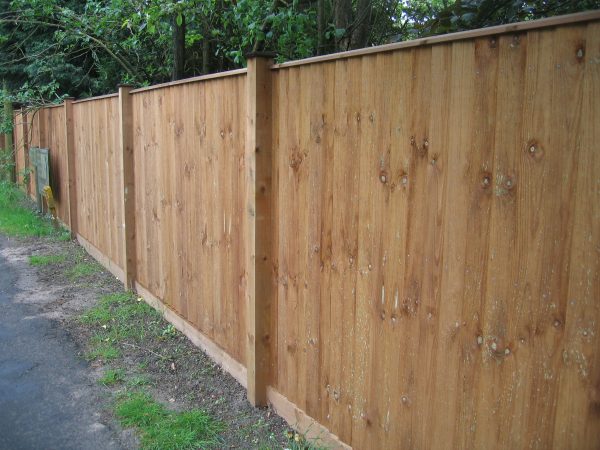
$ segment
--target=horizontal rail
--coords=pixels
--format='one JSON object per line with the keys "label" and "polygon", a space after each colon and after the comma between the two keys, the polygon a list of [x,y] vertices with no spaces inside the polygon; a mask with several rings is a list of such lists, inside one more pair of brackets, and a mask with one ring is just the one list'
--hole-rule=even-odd
{"label": "horizontal rail", "polygon": [[600,19],[600,10],[596,10],[535,20],[502,25],[478,29],[428,37],[395,43],[342,52],[326,55],[307,58],[273,65],[271,69],[276,70],[303,65],[325,62],[392,51],[400,49],[411,48],[475,38],[498,35],[561,25],[591,21]]}
{"label": "horizontal rail", "polygon": [[93,97],[73,101],[73,104],[77,104],[92,101],[105,99],[110,98],[114,98],[118,97],[118,93],[113,93],[109,94]]}
{"label": "horizontal rail", "polygon": [[247,73],[247,69],[243,68],[244,69],[239,69],[205,75],[198,76],[175,81],[158,84],[140,88],[132,90],[129,94],[134,94],[151,90],[171,87],[183,84],[198,82],[219,78],[223,78],[225,77],[243,75]]}

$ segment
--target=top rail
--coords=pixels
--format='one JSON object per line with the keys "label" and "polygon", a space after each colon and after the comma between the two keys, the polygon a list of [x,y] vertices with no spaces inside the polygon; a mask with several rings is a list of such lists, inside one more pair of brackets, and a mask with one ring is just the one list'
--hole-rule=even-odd
{"label": "top rail", "polygon": [[193,77],[175,81],[158,84],[140,88],[135,89],[129,92],[130,94],[134,94],[151,90],[165,88],[183,84],[203,81],[212,79],[221,78],[232,76],[242,75],[247,73],[247,68],[242,68],[244,69],[239,69],[215,73]]}
{"label": "top rail", "polygon": [[73,104],[77,104],[87,102],[104,99],[118,97],[118,93],[112,93],[110,94],[109,94],[93,97],[77,100],[73,101]]}

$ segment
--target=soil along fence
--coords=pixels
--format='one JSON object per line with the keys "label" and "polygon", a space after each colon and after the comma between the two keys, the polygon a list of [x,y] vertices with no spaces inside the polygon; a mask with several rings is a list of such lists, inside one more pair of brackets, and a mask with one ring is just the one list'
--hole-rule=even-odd
{"label": "soil along fence", "polygon": [[17,166],[26,167],[26,145],[49,146],[59,215],[89,252],[139,293],[247,387],[252,404],[270,404],[294,426],[333,445],[360,448],[596,448],[600,443],[600,189],[600,13],[594,12],[450,35],[275,65],[264,55],[251,56],[247,69],[134,90],[123,85],[117,94],[41,110],[31,122],[16,112]]}

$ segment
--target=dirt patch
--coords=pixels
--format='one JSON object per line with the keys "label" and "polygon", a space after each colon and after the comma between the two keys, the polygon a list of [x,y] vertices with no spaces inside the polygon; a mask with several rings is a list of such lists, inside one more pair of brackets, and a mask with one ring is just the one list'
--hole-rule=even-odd
{"label": "dirt patch", "polygon": [[[290,432],[286,423],[271,410],[254,408],[247,402],[245,390],[236,381],[162,318],[154,318],[161,322],[146,325],[158,327],[163,331],[138,342],[118,342],[121,357],[105,362],[100,357],[89,364],[91,380],[98,382],[108,368],[124,370],[124,381],[104,388],[106,395],[105,414],[101,421],[119,432],[127,447],[135,448],[137,444],[130,431],[121,430],[112,414],[111,403],[119,392],[140,386],[173,410],[201,408],[226,425],[222,435],[220,448],[259,448],[266,449],[298,447],[289,443]],[[88,352],[96,331],[80,321],[81,315],[95,305],[102,296],[123,291],[121,282],[98,264],[74,241],[59,241],[49,238],[12,239],[12,245],[1,252],[6,259],[20,268],[18,286],[21,293],[16,301],[38,305],[39,315],[55,321],[67,330],[77,345],[82,359]],[[32,256],[65,255],[49,264],[30,265],[28,257]],[[82,264],[86,265],[86,271],[75,270]]]}

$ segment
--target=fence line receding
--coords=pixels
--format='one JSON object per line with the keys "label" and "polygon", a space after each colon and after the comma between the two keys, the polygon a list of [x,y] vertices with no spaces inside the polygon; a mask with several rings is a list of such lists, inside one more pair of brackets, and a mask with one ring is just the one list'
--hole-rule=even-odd
{"label": "fence line receding", "polygon": [[247,70],[133,91],[122,87],[116,95],[15,116],[16,165],[19,173],[27,166],[27,146],[50,147],[53,186],[60,220],[70,226],[90,252],[148,300],[246,386],[254,404],[269,403],[294,426],[333,445],[360,448],[597,448],[600,443],[600,126],[600,14],[595,13],[509,26],[485,32],[347,54],[275,66],[264,56],[254,56]]}

